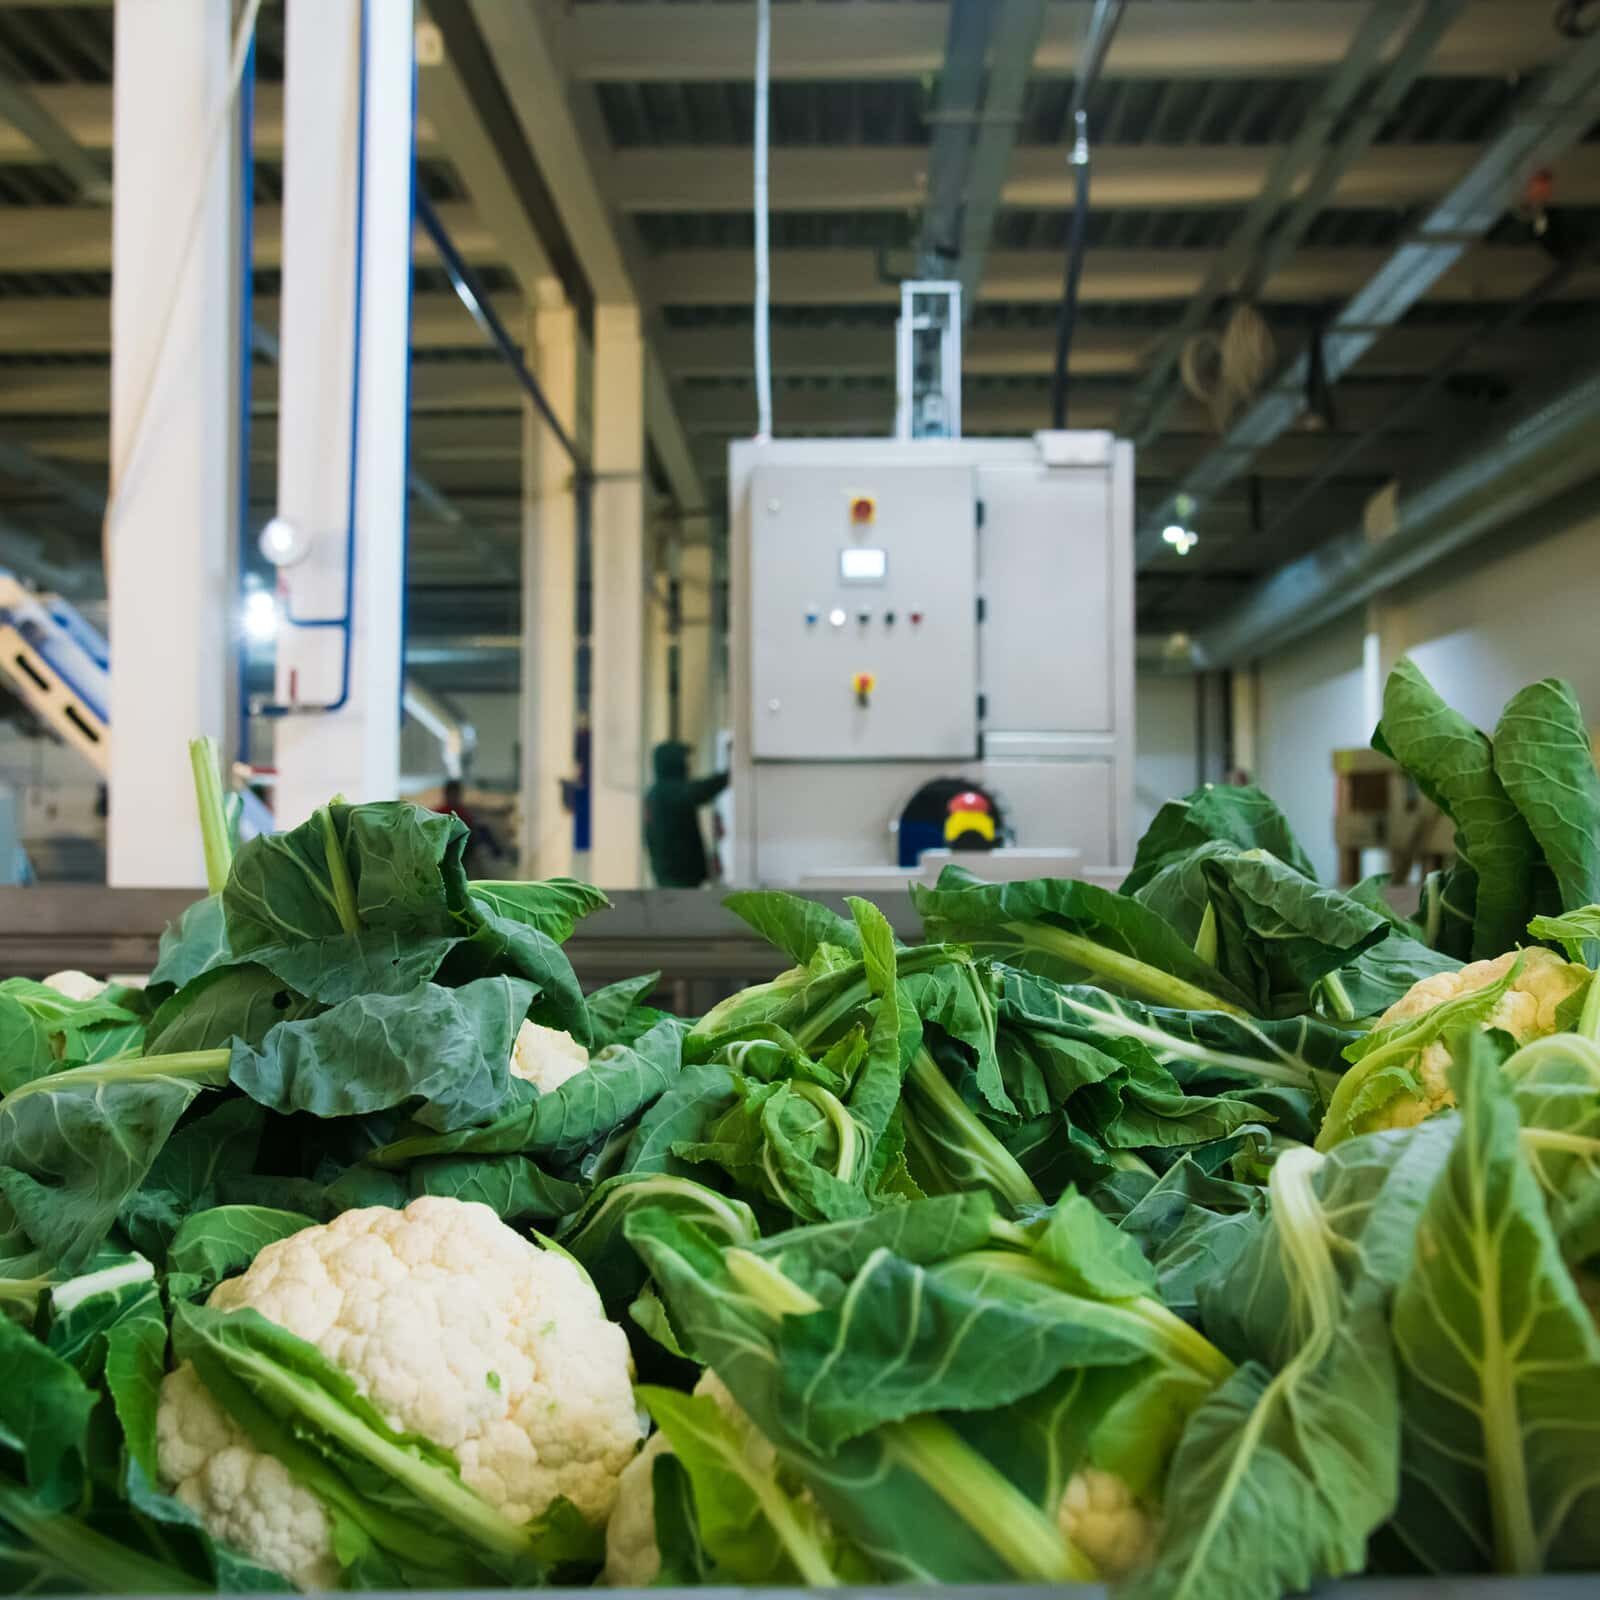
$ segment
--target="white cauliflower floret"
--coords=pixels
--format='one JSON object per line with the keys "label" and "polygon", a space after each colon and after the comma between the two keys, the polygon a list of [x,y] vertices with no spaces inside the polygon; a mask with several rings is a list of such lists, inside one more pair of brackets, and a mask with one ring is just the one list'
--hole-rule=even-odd
{"label": "white cauliflower floret", "polygon": [[[1534,947],[1436,974],[1419,981],[1378,1019],[1377,1029],[1421,1016],[1439,1005],[1487,987],[1503,978],[1520,956],[1522,964],[1514,979],[1480,1026],[1507,1031],[1520,1045],[1556,1032],[1558,1009],[1589,977],[1585,968],[1568,963],[1549,949]],[[1448,1080],[1451,1057],[1443,1039],[1428,1043],[1417,1058],[1416,1069],[1422,1092],[1421,1098],[1399,1097],[1384,1109],[1383,1127],[1409,1127],[1456,1103]]]}
{"label": "white cauliflower floret", "polygon": [[1155,1555],[1159,1537],[1159,1520],[1138,1501],[1120,1475],[1087,1465],[1071,1476],[1058,1506],[1058,1524],[1063,1535],[1095,1564],[1101,1575],[1108,1580],[1116,1580],[1147,1564]]}
{"label": "white cauliflower floret", "polygon": [[46,977],[43,982],[45,986],[74,1001],[88,1001],[97,997],[108,987],[105,983],[80,971],[65,970]]}
{"label": "white cauliflower floret", "polygon": [[[563,1495],[594,1523],[610,1515],[620,1474],[635,1454],[642,1430],[632,1391],[632,1361],[623,1329],[607,1320],[595,1289],[571,1260],[521,1238],[484,1205],[425,1196],[400,1211],[384,1207],[355,1210],[265,1247],[243,1275],[218,1285],[208,1303],[227,1312],[248,1306],[310,1343],[346,1372],[394,1429],[421,1434],[454,1452],[466,1483],[512,1522],[525,1523]],[[256,1451],[185,1365],[165,1381],[158,1420],[161,1475],[217,1535],[305,1587],[321,1586],[331,1544],[330,1520],[315,1498],[278,1503],[288,1475]]]}
{"label": "white cauliflower floret", "polygon": [[568,1033],[525,1020],[521,1025],[514,1046],[510,1067],[512,1076],[531,1082],[543,1093],[550,1093],[589,1065],[589,1051]]}
{"label": "white cauliflower floret", "polygon": [[[653,1466],[658,1456],[671,1450],[665,1435],[657,1431],[623,1471],[616,1506],[606,1531],[606,1561],[601,1581],[612,1587],[649,1587],[660,1572],[660,1556],[656,1541],[654,1509]],[[693,1394],[712,1398],[727,1420],[743,1435],[745,1457],[759,1473],[772,1473],[776,1467],[776,1449],[755,1427],[721,1380],[708,1368],[696,1383]]]}
{"label": "white cauliflower floret", "polygon": [[163,1379],[157,1422],[158,1453],[163,1477],[218,1541],[242,1550],[306,1591],[337,1587],[340,1569],[333,1552],[332,1525],[317,1495],[294,1480],[278,1459],[257,1451],[245,1435],[210,1397],[191,1364],[186,1363]]}

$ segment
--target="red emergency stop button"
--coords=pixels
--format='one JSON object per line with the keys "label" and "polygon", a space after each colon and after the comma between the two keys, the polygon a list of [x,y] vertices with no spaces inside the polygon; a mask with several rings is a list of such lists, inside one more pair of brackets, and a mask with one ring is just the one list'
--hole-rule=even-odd
{"label": "red emergency stop button", "polygon": [[876,514],[876,502],[874,497],[869,495],[857,495],[852,497],[850,504],[850,519],[853,524],[859,526],[867,526],[875,522]]}
{"label": "red emergency stop button", "polygon": [[856,672],[852,678],[852,689],[858,705],[864,708],[870,705],[871,696],[875,687],[875,675],[870,672]]}

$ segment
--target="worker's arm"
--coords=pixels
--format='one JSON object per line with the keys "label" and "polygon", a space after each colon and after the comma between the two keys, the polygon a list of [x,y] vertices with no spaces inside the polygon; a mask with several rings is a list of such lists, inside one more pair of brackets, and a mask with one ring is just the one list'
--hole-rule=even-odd
{"label": "worker's arm", "polygon": [[716,799],[729,785],[731,774],[722,773],[700,779],[691,781],[689,788],[693,803],[698,806],[705,805]]}

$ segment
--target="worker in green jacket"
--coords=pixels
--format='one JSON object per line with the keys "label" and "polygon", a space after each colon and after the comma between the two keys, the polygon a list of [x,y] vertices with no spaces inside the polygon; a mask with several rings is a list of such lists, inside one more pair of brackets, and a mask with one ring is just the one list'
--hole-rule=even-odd
{"label": "worker in green jacket", "polygon": [[689,888],[702,886],[708,875],[707,858],[698,815],[698,810],[718,797],[730,782],[727,772],[694,780],[689,777],[690,747],[680,742],[670,741],[656,745],[653,754],[655,781],[644,796],[644,835],[655,883],[660,887]]}

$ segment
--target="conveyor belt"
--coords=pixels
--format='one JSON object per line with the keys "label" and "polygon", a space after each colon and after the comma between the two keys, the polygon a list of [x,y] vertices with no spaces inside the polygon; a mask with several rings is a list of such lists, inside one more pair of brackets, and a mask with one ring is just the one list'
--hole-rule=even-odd
{"label": "conveyor belt", "polygon": [[[788,963],[766,943],[721,906],[719,896],[709,892],[668,890],[615,892],[613,908],[581,922],[567,948],[580,980],[591,986],[660,969],[667,1000],[688,1013],[703,1010],[719,993],[772,976]],[[95,974],[147,972],[155,961],[160,933],[196,897],[188,891],[109,889],[99,886],[65,885],[0,889],[0,976],[41,976],[70,967]],[[905,893],[873,894],[902,938],[915,938],[919,925]],[[842,897],[818,894],[818,898],[844,910]]]}

